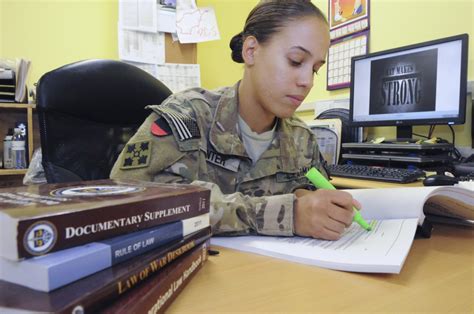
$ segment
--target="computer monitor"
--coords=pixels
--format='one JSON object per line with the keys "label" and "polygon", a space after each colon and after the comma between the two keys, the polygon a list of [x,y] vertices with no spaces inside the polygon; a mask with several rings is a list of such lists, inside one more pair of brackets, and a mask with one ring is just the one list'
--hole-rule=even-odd
{"label": "computer monitor", "polygon": [[467,75],[468,40],[467,33],[459,35],[369,54],[352,58],[351,69],[350,114],[350,123],[354,126],[397,126],[397,139],[412,139],[412,125],[455,124],[461,124],[465,123]]}

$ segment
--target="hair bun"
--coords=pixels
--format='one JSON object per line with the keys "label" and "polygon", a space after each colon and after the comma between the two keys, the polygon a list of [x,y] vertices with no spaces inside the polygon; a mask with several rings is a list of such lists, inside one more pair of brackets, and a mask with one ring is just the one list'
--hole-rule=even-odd
{"label": "hair bun", "polygon": [[240,32],[240,33],[233,36],[230,42],[229,47],[231,48],[232,52],[231,54],[232,60],[238,63],[244,63],[244,61],[242,55],[243,40],[242,36],[243,32]]}

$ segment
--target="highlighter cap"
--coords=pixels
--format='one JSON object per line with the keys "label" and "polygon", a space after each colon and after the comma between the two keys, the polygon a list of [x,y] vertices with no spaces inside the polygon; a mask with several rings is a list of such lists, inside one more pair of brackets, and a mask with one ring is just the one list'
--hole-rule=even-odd
{"label": "highlighter cap", "polygon": [[313,167],[305,175],[312,184],[319,189],[322,189],[335,190],[335,187],[320,173],[317,169]]}

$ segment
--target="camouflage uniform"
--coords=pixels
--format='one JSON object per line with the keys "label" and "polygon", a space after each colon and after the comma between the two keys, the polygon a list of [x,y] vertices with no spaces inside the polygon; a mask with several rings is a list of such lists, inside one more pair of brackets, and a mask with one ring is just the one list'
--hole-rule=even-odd
{"label": "camouflage uniform", "polygon": [[111,178],[128,178],[160,182],[191,183],[205,186],[211,189],[211,222],[214,234],[227,235],[261,234],[293,236],[293,208],[295,197],[292,193],[296,188],[310,188],[304,174],[312,166],[319,167],[319,153],[314,134],[302,121],[295,117],[279,120],[275,132],[275,139],[253,167],[238,133],[238,98],[237,85],[231,87],[227,87],[212,91],[196,88],[184,91],[171,96],[160,105],[148,106],[153,112],[129,141],[112,169]]}

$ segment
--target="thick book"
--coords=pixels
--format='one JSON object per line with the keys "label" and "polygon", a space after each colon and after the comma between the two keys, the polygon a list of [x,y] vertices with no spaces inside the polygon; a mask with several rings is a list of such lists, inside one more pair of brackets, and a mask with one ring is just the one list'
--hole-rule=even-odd
{"label": "thick book", "polygon": [[181,258],[165,268],[162,273],[145,283],[133,291],[119,299],[112,304],[101,310],[103,314],[122,314],[137,313],[164,313],[165,310],[192,279],[195,274],[199,271],[207,260],[208,254],[209,242],[205,242],[191,251]]}
{"label": "thick book", "polygon": [[136,181],[121,181],[109,179],[71,183],[36,185],[0,189],[0,256],[13,260],[40,255],[128,233],[155,226],[204,214],[209,212],[210,191],[201,187],[182,184],[164,184]]}
{"label": "thick book", "polygon": [[154,250],[106,269],[48,293],[35,290],[0,280],[0,313],[8,312],[21,313],[98,313],[100,309],[114,301],[119,299],[138,288],[148,281],[161,274],[164,269],[174,264],[176,259],[210,239],[210,228],[206,228],[171,244]]}
{"label": "thick book", "polygon": [[425,221],[425,215],[435,213],[456,218],[463,221],[474,221],[474,191],[465,187],[421,187],[347,190],[362,204],[361,213],[373,226],[371,231],[364,230],[358,224],[354,223],[348,228],[340,239],[336,241],[327,241],[315,239],[295,237],[265,237],[255,236],[228,238],[221,237],[213,238],[212,244],[230,248],[274,257],[301,263],[345,271],[384,273],[400,273],[403,265],[411,247],[418,225]]}
{"label": "thick book", "polygon": [[33,289],[47,292],[56,289],[106,268],[119,263],[176,240],[181,239],[185,236],[205,228],[209,226],[209,213],[170,223],[128,234],[97,242],[87,244],[20,261],[12,261],[0,257],[0,279],[28,287]]}

